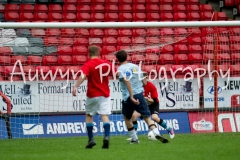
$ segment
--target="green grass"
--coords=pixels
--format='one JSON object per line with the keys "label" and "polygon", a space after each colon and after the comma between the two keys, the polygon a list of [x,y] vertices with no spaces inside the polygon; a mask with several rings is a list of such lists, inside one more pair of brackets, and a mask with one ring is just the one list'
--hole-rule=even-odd
{"label": "green grass", "polygon": [[106,150],[101,149],[102,143],[102,137],[96,135],[95,139],[98,144],[91,149],[84,149],[87,141],[87,137],[58,138],[24,139],[4,140],[0,140],[0,160],[10,160],[14,159],[23,160],[71,160],[133,160],[146,160],[150,159],[155,160],[240,160],[240,133],[215,133],[213,134],[177,134],[176,137],[167,144],[163,144],[158,141],[149,141],[146,136],[139,136],[140,144],[129,145],[126,140],[127,136],[112,136],[111,139],[110,148]]}

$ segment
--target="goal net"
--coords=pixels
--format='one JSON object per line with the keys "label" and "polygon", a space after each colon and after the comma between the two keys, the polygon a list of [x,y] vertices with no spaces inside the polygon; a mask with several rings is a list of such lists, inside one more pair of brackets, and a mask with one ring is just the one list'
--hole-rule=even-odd
{"label": "goal net", "polygon": [[[11,100],[11,111],[7,110],[7,101],[2,98],[0,111],[1,115],[0,124],[0,139],[10,138],[9,133],[14,138],[49,137],[86,136],[85,111],[85,105],[87,85],[87,80],[77,89],[77,97],[72,96],[73,87],[81,74],[81,66],[89,60],[88,53],[88,46],[93,45],[99,46],[101,58],[110,61],[116,69],[119,65],[113,53],[123,49],[128,52],[128,61],[138,65],[148,74],[148,80],[154,84],[158,91],[160,116],[177,133],[216,132],[235,132],[240,130],[239,95],[239,59],[240,27],[235,27],[237,22],[225,27],[220,27],[220,22],[211,23],[201,22],[192,23],[184,22],[179,23],[171,22],[141,23],[134,22],[128,23],[83,23],[75,25],[79,23],[57,23],[57,28],[54,23],[35,25],[27,25],[21,24],[17,27],[10,23],[6,24],[0,24],[0,66],[0,90],[4,96]],[[121,90],[118,80],[113,76],[109,76],[110,81],[111,99],[113,113],[110,117],[111,123],[111,135],[125,135],[127,131],[121,112],[121,105],[122,97]],[[94,134],[103,135],[103,129],[100,117],[94,116]],[[139,118],[138,133],[143,134],[148,133],[148,126]],[[159,130],[164,135],[168,132],[158,125]],[[213,73],[215,69],[219,75]]]}

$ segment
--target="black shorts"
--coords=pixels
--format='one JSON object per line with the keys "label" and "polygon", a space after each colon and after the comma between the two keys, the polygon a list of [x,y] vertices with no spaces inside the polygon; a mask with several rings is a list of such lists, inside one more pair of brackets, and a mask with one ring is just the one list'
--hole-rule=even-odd
{"label": "black shorts", "polygon": [[151,115],[154,114],[159,114],[159,102],[156,102],[148,106],[150,111]]}
{"label": "black shorts", "polygon": [[127,119],[131,119],[132,115],[135,110],[141,114],[142,116],[146,117],[150,117],[151,115],[149,108],[147,104],[143,95],[143,93],[139,93],[139,94],[134,95],[134,98],[137,100],[138,99],[140,103],[139,105],[135,105],[131,100],[130,97],[126,100],[128,101],[122,101],[122,113]]}

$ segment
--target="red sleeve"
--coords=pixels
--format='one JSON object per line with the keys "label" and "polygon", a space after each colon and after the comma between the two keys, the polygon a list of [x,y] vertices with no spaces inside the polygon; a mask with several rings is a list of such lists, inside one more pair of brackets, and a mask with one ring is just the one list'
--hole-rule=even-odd
{"label": "red sleeve", "polygon": [[85,74],[87,77],[89,74],[89,66],[86,62],[82,67],[81,69],[84,75]]}
{"label": "red sleeve", "polygon": [[151,88],[150,90],[151,94],[151,98],[158,98],[158,95],[157,88],[154,86],[155,85],[150,82],[147,82],[151,85],[150,89]]}

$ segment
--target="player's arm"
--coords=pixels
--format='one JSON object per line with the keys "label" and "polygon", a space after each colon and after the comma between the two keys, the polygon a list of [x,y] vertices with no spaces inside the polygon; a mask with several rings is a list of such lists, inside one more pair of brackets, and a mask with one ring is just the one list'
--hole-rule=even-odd
{"label": "player's arm", "polygon": [[123,82],[124,82],[127,88],[130,95],[130,98],[134,104],[139,105],[139,100],[136,100],[133,96],[133,92],[131,83],[123,78]]}
{"label": "player's arm", "polygon": [[86,78],[86,75],[85,74],[81,74],[81,75],[77,81],[74,87],[72,92],[73,96],[76,96],[76,92],[79,85],[81,85]]}

